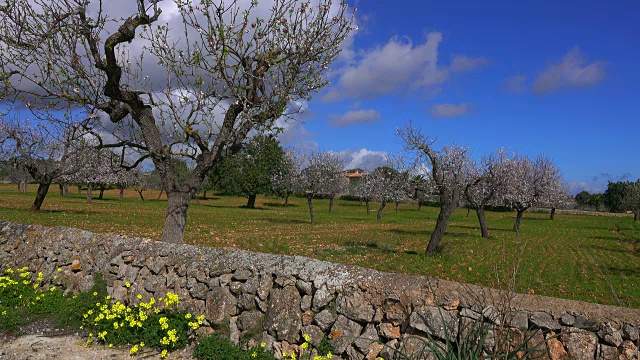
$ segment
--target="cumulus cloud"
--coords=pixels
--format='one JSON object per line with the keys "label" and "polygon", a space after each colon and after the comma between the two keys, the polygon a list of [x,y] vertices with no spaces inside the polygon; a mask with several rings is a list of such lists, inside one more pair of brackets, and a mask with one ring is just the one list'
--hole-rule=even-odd
{"label": "cumulus cloud", "polygon": [[377,111],[373,109],[366,110],[362,109],[363,110],[358,110],[350,111],[342,115],[335,115],[331,116],[330,122],[332,126],[337,127],[342,127],[352,125],[361,124],[365,124],[377,121],[379,121],[382,115]]}
{"label": "cumulus cloud", "polygon": [[472,71],[484,66],[488,64],[488,59],[481,57],[470,57],[459,55],[453,55],[451,61],[450,68],[452,72],[459,72]]}
{"label": "cumulus cloud", "polygon": [[605,76],[605,62],[601,61],[587,62],[578,47],[574,47],[557,63],[550,64],[534,81],[533,86],[534,93],[542,94],[565,88],[575,88],[592,86],[603,80]]}
{"label": "cumulus cloud", "polygon": [[351,169],[360,168],[368,171],[372,171],[376,168],[387,164],[389,156],[388,152],[384,151],[378,151],[370,150],[363,148],[355,151],[347,150],[337,151],[338,156],[344,161],[346,170]]}
{"label": "cumulus cloud", "polygon": [[526,92],[527,90],[526,80],[527,76],[523,74],[516,74],[506,78],[502,83],[502,90],[513,93],[519,93]]}
{"label": "cumulus cloud", "polygon": [[606,184],[599,183],[580,181],[567,181],[567,187],[570,193],[575,196],[578,193],[582,191],[587,191],[592,194],[597,193],[603,193],[607,188]]}
{"label": "cumulus cloud", "polygon": [[439,104],[432,106],[430,111],[431,117],[436,119],[456,117],[462,116],[470,113],[472,108],[472,104],[468,103],[464,103],[456,105],[452,104],[445,103],[443,104]]}
{"label": "cumulus cloud", "polygon": [[393,37],[383,46],[362,52],[356,55],[354,63],[339,70],[339,78],[336,85],[323,98],[328,101],[340,100],[346,98],[368,98],[408,88],[413,90],[424,88],[442,83],[448,78],[448,71],[438,66],[438,47],[442,39],[442,34],[437,32],[430,32],[426,37],[423,43],[415,44],[409,38]]}

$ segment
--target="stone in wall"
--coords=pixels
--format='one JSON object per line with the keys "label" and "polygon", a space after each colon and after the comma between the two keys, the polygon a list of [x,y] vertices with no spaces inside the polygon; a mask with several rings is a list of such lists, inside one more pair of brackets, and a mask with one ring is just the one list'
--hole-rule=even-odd
{"label": "stone in wall", "polygon": [[294,285],[289,285],[281,289],[275,288],[271,289],[269,299],[265,320],[265,329],[273,336],[279,339],[285,340],[291,343],[296,343],[300,338],[300,330],[302,326],[302,316],[300,307],[301,299],[299,292]]}

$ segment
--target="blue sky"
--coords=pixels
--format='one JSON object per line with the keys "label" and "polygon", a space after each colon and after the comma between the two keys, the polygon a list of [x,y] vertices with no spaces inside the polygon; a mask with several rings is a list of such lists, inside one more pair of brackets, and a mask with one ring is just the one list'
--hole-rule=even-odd
{"label": "blue sky", "polygon": [[574,193],[583,189],[593,192],[603,191],[608,181],[640,179],[638,156],[640,59],[640,1],[535,1],[399,1],[377,0],[356,2],[358,29],[346,42],[340,60],[332,66],[331,84],[313,97],[304,116],[305,124],[296,124],[296,135],[289,138],[290,144],[341,152],[349,164],[370,167],[380,162],[384,155],[401,152],[401,145],[394,129],[411,121],[426,134],[438,138],[436,145],[446,145],[452,142],[470,146],[477,158],[503,146],[530,156],[545,154],[557,164]]}

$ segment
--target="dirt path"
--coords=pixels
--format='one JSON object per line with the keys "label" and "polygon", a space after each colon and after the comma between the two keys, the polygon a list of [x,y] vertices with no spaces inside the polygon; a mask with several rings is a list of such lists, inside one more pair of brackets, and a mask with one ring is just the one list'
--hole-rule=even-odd
{"label": "dirt path", "polygon": [[[23,335],[16,337],[0,333],[0,360],[47,360],[51,359],[66,360],[105,360],[132,359],[129,355],[129,348],[111,348],[96,345],[84,346],[87,337],[79,333],[73,333],[56,328],[46,321],[39,321],[19,329]],[[181,360],[192,359],[192,350],[188,348],[170,353],[167,359],[172,360]],[[138,354],[135,359],[160,359],[159,352],[148,348],[147,351]]]}

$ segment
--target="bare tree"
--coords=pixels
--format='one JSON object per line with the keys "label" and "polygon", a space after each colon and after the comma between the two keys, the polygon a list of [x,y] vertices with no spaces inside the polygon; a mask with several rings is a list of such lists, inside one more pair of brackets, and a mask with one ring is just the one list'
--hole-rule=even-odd
{"label": "bare tree", "polygon": [[0,148],[2,155],[14,158],[19,166],[27,171],[38,184],[36,197],[30,209],[33,213],[40,210],[52,182],[67,174],[77,171],[79,165],[70,160],[72,155],[82,151],[76,140],[81,134],[79,130],[80,126],[71,122],[58,122],[54,121],[42,122],[35,119],[28,120],[22,119],[9,119],[5,117],[0,119]]}
{"label": "bare tree", "polygon": [[[299,109],[287,105],[306,99],[328,83],[323,75],[340,51],[340,44],[352,28],[352,17],[345,2],[332,7],[331,0],[319,0],[313,3],[290,0],[278,0],[261,5],[256,1],[203,2],[142,0],[116,3],[98,0],[15,0],[1,4],[0,40],[3,50],[0,54],[1,74],[5,93],[30,101],[43,100],[37,106],[45,112],[58,104],[70,104],[91,113],[94,121],[90,127],[102,147],[112,147],[129,156],[140,156],[130,164],[133,168],[146,158],[151,159],[160,175],[168,201],[162,237],[162,241],[182,243],[190,200],[201,186],[207,173],[223,155],[237,152],[249,132],[254,128],[271,129],[275,120]],[[186,181],[178,181],[173,158],[193,161],[194,167]],[[177,9],[177,16],[161,17],[163,6],[173,6]]]}
{"label": "bare tree", "polygon": [[29,173],[25,167],[23,162],[20,157],[15,157],[8,160],[4,160],[4,168],[6,172],[6,176],[8,180],[12,183],[18,184],[17,185],[18,192],[26,194],[27,192],[27,184],[31,181],[33,181],[33,177]]}
{"label": "bare tree", "polygon": [[426,251],[428,253],[434,253],[439,249],[439,245],[445,233],[450,217],[458,206],[463,193],[468,181],[469,168],[471,165],[469,155],[469,149],[457,145],[445,146],[439,152],[433,148],[434,140],[423,135],[419,130],[410,124],[397,131],[403,141],[405,150],[415,152],[417,164],[425,160],[431,167],[431,176],[439,196],[440,210],[435,228],[431,235]]}

